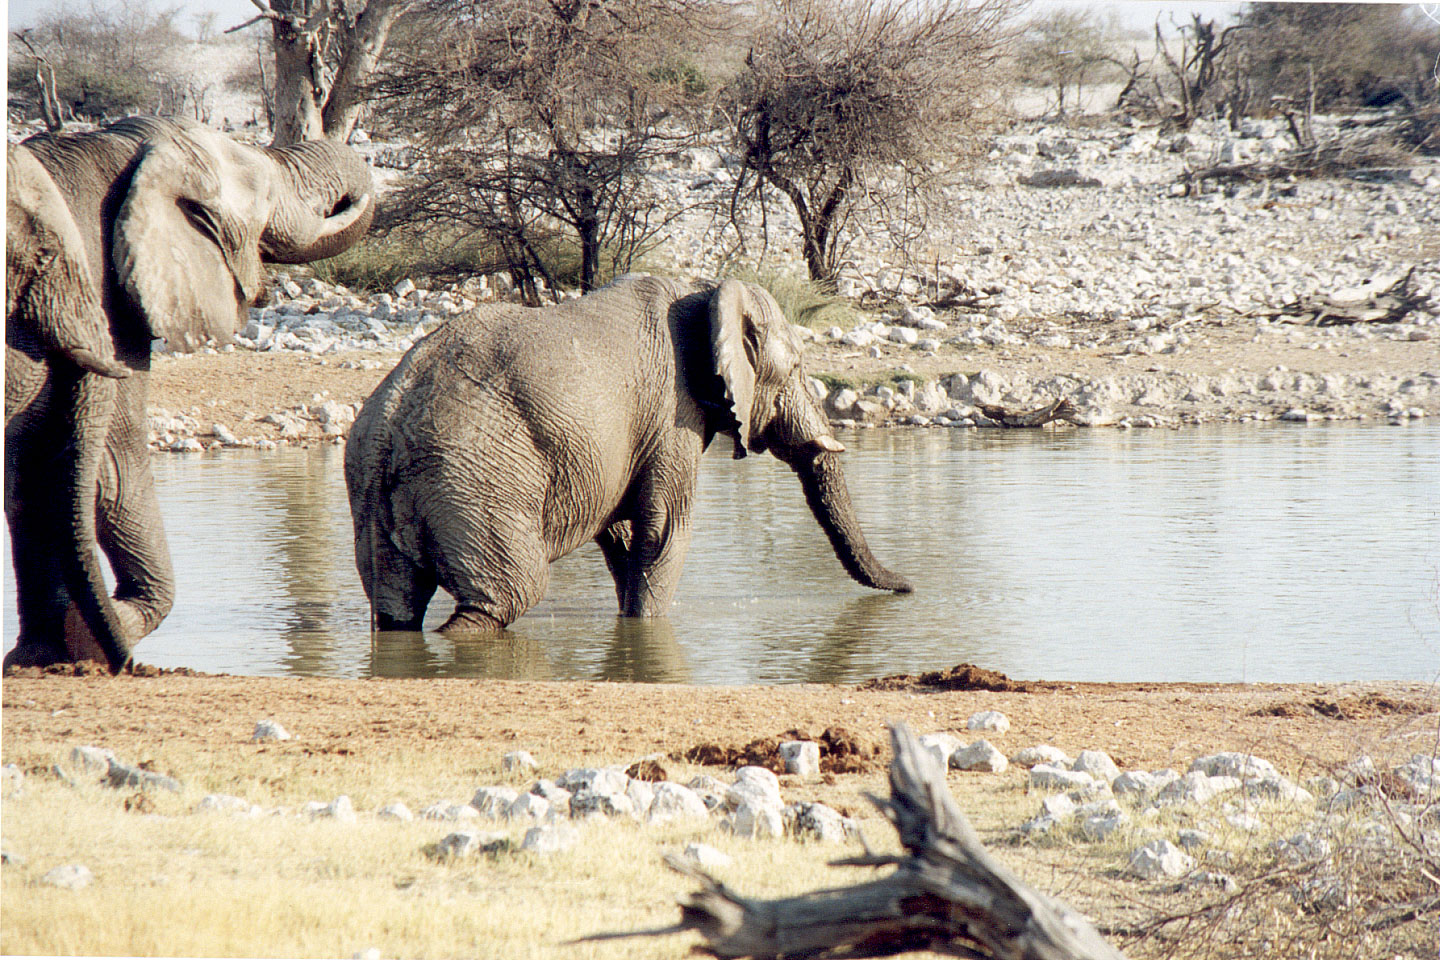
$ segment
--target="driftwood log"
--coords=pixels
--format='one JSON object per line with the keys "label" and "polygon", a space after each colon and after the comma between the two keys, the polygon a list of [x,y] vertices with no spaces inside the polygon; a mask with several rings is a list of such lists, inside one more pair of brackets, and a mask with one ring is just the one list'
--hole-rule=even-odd
{"label": "driftwood log", "polygon": [[1062,398],[1035,410],[1027,411],[1019,411],[1011,410],[999,405],[977,404],[977,409],[987,418],[1005,428],[1036,428],[1053,421],[1068,420],[1075,416],[1076,412],[1068,398]]}
{"label": "driftwood log", "polygon": [[965,957],[1022,960],[1123,960],[1123,955],[1072,909],[1033,889],[987,852],[948,792],[941,766],[904,724],[897,724],[890,730],[895,754],[890,771],[891,798],[870,797],[896,828],[908,856],[867,855],[835,862],[839,866],[896,866],[896,871],[870,882],[771,901],[746,899],[734,893],[692,863],[668,856],[670,866],[700,881],[703,887],[681,904],[682,918],[676,926],[635,935],[660,935],[696,929],[707,941],[700,949],[719,957],[871,957],[924,949]]}
{"label": "driftwood log", "polygon": [[1428,309],[1432,298],[1411,288],[1411,284],[1417,268],[1413,267],[1402,278],[1384,289],[1355,288],[1346,295],[1338,294],[1320,295],[1298,299],[1281,307],[1256,313],[1281,321],[1319,326],[1332,326],[1359,323],[1398,323],[1413,312]]}

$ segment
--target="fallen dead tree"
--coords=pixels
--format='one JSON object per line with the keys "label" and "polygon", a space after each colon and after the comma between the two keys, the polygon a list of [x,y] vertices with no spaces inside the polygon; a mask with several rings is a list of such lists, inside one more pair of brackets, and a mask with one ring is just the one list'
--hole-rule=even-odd
{"label": "fallen dead tree", "polygon": [[924,949],[960,956],[1017,960],[1123,960],[1123,955],[1100,936],[1088,921],[1060,902],[1033,889],[986,851],[946,788],[943,769],[903,723],[890,729],[895,755],[890,768],[891,798],[869,797],[897,829],[907,856],[866,855],[835,862],[837,866],[896,866],[894,873],[866,883],[771,901],[742,898],[689,861],[667,856],[669,866],[699,881],[703,887],[682,903],[679,924],[658,930],[593,938],[666,935],[695,929],[707,940],[701,949],[719,957],[870,957]]}
{"label": "fallen dead tree", "polygon": [[1413,154],[1398,147],[1386,137],[1341,137],[1320,143],[1306,145],[1271,160],[1242,163],[1223,163],[1184,172],[1178,177],[1178,183],[1184,185],[1188,194],[1203,192],[1206,181],[1231,181],[1254,182],[1294,179],[1324,178],[1342,176],[1353,171],[1407,166],[1417,162]]}
{"label": "fallen dead tree", "polygon": [[1320,326],[1331,326],[1360,323],[1400,324],[1411,313],[1429,308],[1432,298],[1411,288],[1416,269],[1412,267],[1403,277],[1383,288],[1375,284],[1368,284],[1328,294],[1320,294],[1299,298],[1285,305],[1251,314],[1257,316],[1268,316],[1275,321]]}

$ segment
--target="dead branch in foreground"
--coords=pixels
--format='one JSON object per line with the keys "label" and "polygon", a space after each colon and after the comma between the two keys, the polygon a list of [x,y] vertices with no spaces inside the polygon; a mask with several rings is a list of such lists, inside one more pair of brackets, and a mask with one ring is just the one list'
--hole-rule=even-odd
{"label": "dead branch in foreground", "polygon": [[1256,315],[1267,315],[1279,321],[1319,326],[1330,326],[1360,323],[1398,323],[1411,313],[1428,308],[1431,298],[1411,289],[1411,283],[1417,268],[1413,267],[1401,279],[1383,289],[1353,288],[1350,292],[1300,298],[1279,308],[1256,312]]}
{"label": "dead branch in foreground", "polygon": [[682,917],[677,926],[633,935],[661,935],[695,929],[707,939],[702,949],[725,958],[844,955],[848,957],[870,957],[924,949],[960,956],[1012,960],[1123,960],[1123,954],[1103,939],[1088,921],[1063,904],[1033,889],[986,851],[946,788],[943,770],[905,724],[890,728],[895,755],[890,770],[891,798],[869,797],[897,829],[908,856],[867,855],[835,862],[834,866],[896,866],[898,870],[873,882],[770,901],[746,899],[733,893],[698,867],[676,857],[666,857],[670,866],[704,884],[681,905]]}

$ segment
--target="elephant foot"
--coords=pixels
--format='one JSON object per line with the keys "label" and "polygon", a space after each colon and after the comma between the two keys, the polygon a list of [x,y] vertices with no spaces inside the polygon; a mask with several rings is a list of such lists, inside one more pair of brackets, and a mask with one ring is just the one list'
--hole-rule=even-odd
{"label": "elephant foot", "polygon": [[[131,653],[135,641],[128,639],[122,642],[117,658],[112,658],[90,630],[75,605],[71,604],[65,615],[64,627],[66,652],[64,659],[71,662],[94,661],[104,665],[114,674],[120,673],[131,660]],[[113,606],[127,638],[137,638],[144,633],[143,618],[133,605],[117,600]]]}
{"label": "elephant foot", "polygon": [[0,669],[7,673],[13,668],[44,667],[59,663],[71,662],[68,654],[64,648],[57,645],[40,641],[33,641],[21,638],[16,647],[4,656],[3,665]]}
{"label": "elephant foot", "polygon": [[471,608],[457,607],[454,613],[439,629],[442,633],[462,632],[487,633],[494,633],[500,631],[505,625],[484,612]]}

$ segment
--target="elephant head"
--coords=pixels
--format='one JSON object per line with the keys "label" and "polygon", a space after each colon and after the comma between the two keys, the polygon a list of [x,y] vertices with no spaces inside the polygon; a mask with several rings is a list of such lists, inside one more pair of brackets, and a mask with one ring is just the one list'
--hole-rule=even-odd
{"label": "elephant head", "polygon": [[333,256],[357,242],[368,228],[374,211],[372,183],[364,160],[348,148],[325,140],[273,149],[246,146],[195,123],[133,118],[96,133],[121,138],[135,132],[144,137],[128,187],[114,221],[111,253],[117,282],[155,337],[164,337],[172,350],[190,351],[212,338],[226,339],[237,329],[240,307],[255,302],[263,291],[262,262],[302,263]]}
{"label": "elephant head", "polygon": [[725,393],[723,403],[731,421],[725,431],[735,439],[737,456],[768,451],[794,469],[801,482],[808,504],[847,572],[859,583],[877,589],[910,593],[911,583],[880,565],[867,546],[853,507],[838,458],[845,448],[830,432],[827,420],[806,388],[799,343],[773,296],[759,287],[728,278],[711,295],[708,316],[712,359]]}

